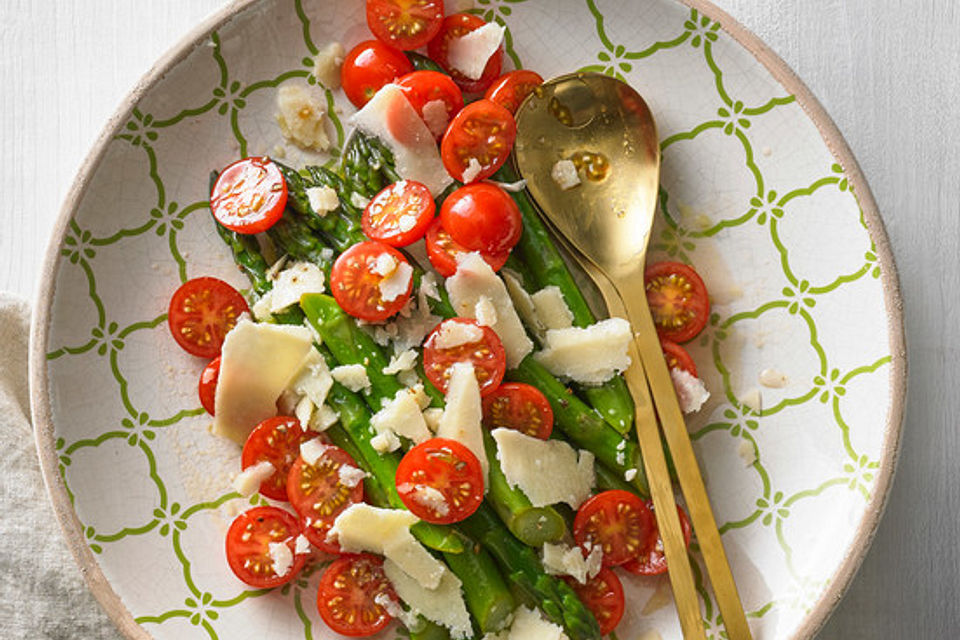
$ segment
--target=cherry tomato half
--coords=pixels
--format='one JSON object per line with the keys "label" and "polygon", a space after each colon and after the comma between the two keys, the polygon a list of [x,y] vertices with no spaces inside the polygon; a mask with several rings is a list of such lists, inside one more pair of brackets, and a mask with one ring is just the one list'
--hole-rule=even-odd
{"label": "cherry tomato half", "polygon": [[611,569],[603,567],[595,577],[589,579],[585,584],[581,584],[569,576],[562,577],[572,588],[579,598],[595,617],[600,627],[600,635],[604,636],[612,632],[622,619],[625,609],[625,598],[623,588],[619,579]]}
{"label": "cherry tomato half", "polygon": [[392,47],[404,50],[413,50],[426,45],[439,31],[443,23],[444,7],[442,0],[366,0],[366,16],[368,27],[379,40]]}
{"label": "cherry tomato half", "polygon": [[486,183],[478,183],[461,187],[449,195],[441,205],[440,218],[443,226],[454,241],[470,251],[477,250],[487,254],[496,255],[510,251],[520,239],[523,228],[522,218],[518,207],[510,195],[497,185]]}
{"label": "cherry tomato half", "polygon": [[483,400],[483,424],[487,429],[508,428],[519,431],[527,435],[545,440],[549,438],[553,427],[553,411],[544,394],[535,387],[524,383],[503,383],[492,393]]}
{"label": "cherry tomato half", "polygon": [[448,524],[461,521],[474,513],[483,500],[484,488],[482,469],[479,461],[473,453],[458,441],[441,438],[432,438],[410,449],[401,460],[397,469],[395,480],[399,496],[409,510],[423,520],[437,524]]}
{"label": "cherry tomato half", "polygon": [[226,228],[241,234],[256,234],[267,230],[281,218],[288,198],[287,184],[276,164],[266,157],[250,157],[235,162],[227,167],[219,174],[210,195],[210,206],[215,219]]}
{"label": "cherry tomato half", "polygon": [[215,415],[215,398],[216,388],[218,380],[221,360],[219,356],[208,363],[201,373],[198,385],[198,393],[201,404],[208,414]]}
{"label": "cherry tomato half", "polygon": [[[405,256],[389,245],[374,240],[354,245],[341,254],[334,263],[331,273],[330,284],[332,294],[343,310],[355,317],[371,322],[383,321],[404,307],[411,294],[413,283],[412,270]],[[384,287],[388,287],[389,297],[385,297]]]}
{"label": "cherry tomato half", "polygon": [[[654,532],[654,541],[648,548],[637,557],[622,565],[624,570],[637,575],[655,575],[665,573],[667,569],[667,561],[665,556],[663,543],[657,527]],[[677,504],[678,515],[685,543],[688,548],[692,537],[692,528],[685,511]],[[652,513],[653,511],[653,502],[649,500],[645,502]]]}
{"label": "cherry tomato half", "polygon": [[500,74],[503,56],[503,48],[498,49],[489,59],[479,79],[473,80],[467,77],[451,66],[449,59],[449,50],[451,41],[479,28],[487,24],[483,19],[475,15],[463,13],[457,13],[446,17],[439,32],[428,45],[428,55],[449,73],[453,79],[464,92],[473,93],[483,93]]}
{"label": "cherry tomato half", "polygon": [[[236,576],[247,585],[257,588],[272,588],[289,582],[302,568],[306,561],[307,554],[295,554],[295,541],[300,532],[300,528],[296,518],[288,512],[273,506],[259,506],[244,512],[233,521],[226,535],[226,553],[228,564]],[[293,565],[281,575],[276,571],[274,559],[270,552],[270,543],[287,544],[293,557]]]}
{"label": "cherry tomato half", "polygon": [[574,539],[583,549],[588,551],[595,545],[600,545],[603,552],[603,566],[618,566],[634,558],[649,547],[652,535],[656,527],[654,518],[643,500],[628,491],[618,490],[608,490],[593,496],[581,505],[575,517],[573,529]]}
{"label": "cherry tomato half", "polygon": [[407,99],[424,121],[428,128],[438,140],[443,136],[451,119],[462,109],[464,104],[461,90],[448,75],[436,71],[418,70],[399,78],[396,83],[403,91]]}
{"label": "cherry tomato half", "polygon": [[[436,217],[428,229],[425,237],[427,254],[431,264],[440,275],[447,277],[453,276],[457,269],[457,255],[470,252],[466,248],[454,241],[443,227],[440,219]],[[499,271],[505,264],[509,256],[509,252],[502,252],[498,254],[492,254],[480,252],[481,257],[489,264],[494,271]]]}
{"label": "cherry tomato half", "polygon": [[378,596],[385,596],[395,602],[397,598],[389,581],[383,571],[383,559],[369,554],[343,556],[327,567],[320,579],[318,588],[317,605],[319,615],[334,632],[351,637],[368,637],[383,629],[392,619],[383,605],[376,602]]}
{"label": "cherry tomato half", "polygon": [[543,78],[533,70],[519,69],[507,73],[501,76],[488,88],[484,96],[487,99],[505,108],[514,115],[525,98],[544,82]]}
{"label": "cherry tomato half", "polygon": [[235,326],[240,315],[249,310],[248,304],[241,294],[226,282],[212,277],[200,277],[188,281],[179,287],[172,297],[168,309],[168,325],[174,339],[184,350],[193,355],[209,359],[218,356],[227,333]]}
{"label": "cherry tomato half", "polygon": [[[437,388],[446,393],[450,376],[450,368],[457,362],[470,362],[473,366],[480,389],[481,396],[486,396],[494,392],[502,380],[505,372],[506,360],[505,351],[497,334],[488,327],[478,325],[474,320],[458,317],[445,320],[439,324],[427,337],[424,343],[423,364],[426,376]],[[444,347],[441,335],[450,330],[450,326],[457,323],[468,325],[480,329],[483,335],[480,339],[449,347]]]}
{"label": "cherry tomato half", "polygon": [[304,534],[313,545],[328,553],[340,553],[339,545],[327,540],[327,535],[338,514],[349,506],[362,501],[364,494],[362,481],[351,487],[344,484],[339,472],[343,466],[356,467],[356,463],[348,453],[336,446],[328,445],[324,452],[315,465],[309,465],[299,454],[290,467],[286,483],[287,495],[295,511],[300,515]]}
{"label": "cherry tomato half", "polygon": [[434,218],[436,206],[430,191],[424,184],[414,181],[402,180],[386,187],[374,196],[366,206],[362,215],[362,229],[369,238],[397,247],[406,246],[422,238]]}
{"label": "cherry tomato half", "polygon": [[675,343],[668,340],[660,339],[661,347],[669,369],[679,369],[688,372],[694,377],[698,377],[697,368],[692,358],[685,348]]}
{"label": "cherry tomato half", "polygon": [[646,268],[644,276],[647,297],[659,337],[678,343],[685,343],[697,336],[707,323],[709,316],[709,302],[707,290],[701,278],[690,266],[676,262],[658,262]]}
{"label": "cherry tomato half", "polygon": [[299,447],[304,438],[304,433],[297,418],[288,416],[278,416],[262,421],[251,431],[243,447],[241,458],[241,467],[246,469],[262,461],[269,461],[276,471],[260,484],[259,492],[265,497],[280,501],[287,501],[287,479],[291,466],[299,455]]}
{"label": "cherry tomato half", "polygon": [[359,108],[366,104],[380,88],[400,77],[413,71],[413,66],[403,53],[377,40],[368,40],[357,45],[346,55],[341,70],[341,82],[345,93],[350,101]]}
{"label": "cherry tomato half", "polygon": [[454,117],[443,136],[441,143],[441,159],[449,174],[461,182],[470,183],[482,180],[492,175],[506,162],[516,138],[516,124],[512,114],[505,108],[489,100],[481,99],[467,105]]}

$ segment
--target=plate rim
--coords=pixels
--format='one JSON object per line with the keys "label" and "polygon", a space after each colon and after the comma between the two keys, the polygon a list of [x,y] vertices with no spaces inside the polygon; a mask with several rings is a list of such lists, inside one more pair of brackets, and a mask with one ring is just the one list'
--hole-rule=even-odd
{"label": "plate rim", "polygon": [[[797,640],[813,638],[837,608],[870,548],[890,496],[890,489],[897,467],[904,424],[907,386],[907,352],[900,282],[889,237],[869,185],[853,153],[833,119],[797,74],[762,40],[726,12],[707,0],[670,0],[696,10],[720,25],[724,32],[752,55],[793,97],[816,128],[831,154],[843,166],[876,247],[887,319],[891,359],[890,384],[892,391],[875,485],[847,553],[829,580],[829,585],[790,638]],[[134,618],[104,575],[86,540],[58,469],[46,362],[47,342],[60,250],[69,224],[116,131],[121,127],[145,93],[216,31],[246,9],[266,0],[232,0],[193,27],[160,57],[125,96],[96,139],[80,167],[58,213],[44,255],[34,299],[29,342],[29,379],[31,411],[35,443],[46,489],[67,544],[92,594],[117,628],[131,640],[145,640],[152,637]]]}

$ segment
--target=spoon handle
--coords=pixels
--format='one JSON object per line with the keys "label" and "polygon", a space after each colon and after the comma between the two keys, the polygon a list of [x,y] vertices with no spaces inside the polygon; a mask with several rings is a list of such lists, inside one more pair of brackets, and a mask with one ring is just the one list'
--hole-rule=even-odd
{"label": "spoon handle", "polygon": [[674,460],[681,490],[685,498],[695,533],[700,546],[722,618],[730,640],[750,640],[752,637],[722,543],[684,420],[650,312],[642,279],[618,284],[627,308],[628,316],[636,331],[636,342],[667,444]]}
{"label": "spoon handle", "polygon": [[[675,503],[673,488],[666,462],[657,424],[656,415],[636,342],[632,342],[629,347],[631,364],[623,375],[635,403],[635,422],[645,470],[654,505],[654,513],[663,543],[668,565],[668,573],[684,637],[689,640],[706,638],[691,566]],[[611,316],[627,317],[622,298],[608,278],[587,260],[582,258],[577,252],[573,252],[574,257],[578,260],[597,285]]]}

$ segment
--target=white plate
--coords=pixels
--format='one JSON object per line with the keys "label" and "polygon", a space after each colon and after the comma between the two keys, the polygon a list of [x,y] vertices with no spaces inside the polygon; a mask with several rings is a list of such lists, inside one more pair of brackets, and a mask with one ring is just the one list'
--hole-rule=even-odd
{"label": "white plate", "polygon": [[[865,181],[842,138],[813,97],[774,54],[730,18],[705,2],[668,0],[476,0],[476,12],[508,26],[507,61],[537,70],[546,77],[581,68],[623,76],[645,96],[657,118],[663,147],[662,208],[650,257],[688,260],[701,272],[714,297],[714,319],[691,350],[714,397],[689,425],[751,624],[758,638],[810,637],[821,626],[860,563],[878,522],[894,468],[905,393],[905,357],[896,273],[882,224]],[[179,351],[168,334],[164,316],[170,293],[189,276],[218,275],[238,286],[246,285],[216,236],[205,205],[208,172],[243,154],[275,154],[282,140],[274,119],[276,85],[307,82],[317,49],[334,39],[348,46],[368,37],[361,2],[257,0],[239,3],[215,15],[162,60],[120,107],[81,171],[52,238],[32,338],[31,378],[40,457],[58,515],[95,594],[122,630],[132,637],[187,638],[332,637],[314,611],[316,575],[263,596],[246,591],[228,572],[222,554],[222,532],[244,501],[228,498],[237,462],[234,446],[211,437],[194,391],[201,363]],[[681,637],[672,609],[666,579],[626,579],[629,605],[619,638],[654,628],[665,638]],[[709,638],[721,637],[717,609],[708,590],[701,590]],[[758,381],[765,368],[786,374],[785,388],[767,388]],[[287,147],[286,162],[298,164],[319,159]],[[759,459],[748,466],[740,455],[754,449]]]}

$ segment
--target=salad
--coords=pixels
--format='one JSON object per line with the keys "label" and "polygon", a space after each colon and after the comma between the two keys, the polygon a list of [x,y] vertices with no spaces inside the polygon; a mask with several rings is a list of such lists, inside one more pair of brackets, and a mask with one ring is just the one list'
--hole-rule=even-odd
{"label": "salad", "polygon": [[[174,339],[187,353],[210,360],[198,383],[201,404],[213,417],[213,433],[242,445],[237,493],[266,499],[235,518],[225,537],[226,566],[250,588],[274,588],[290,581],[311,562],[322,566],[316,610],[333,632],[356,637],[375,635],[395,620],[414,638],[591,639],[614,632],[626,608],[620,576],[663,574],[667,569],[634,433],[632,401],[619,373],[628,366],[629,323],[616,318],[597,320],[507,162],[517,131],[512,114],[543,79],[531,70],[502,71],[503,28],[471,14],[445,14],[442,0],[367,0],[367,22],[374,37],[341,56],[339,45],[329,47],[330,85],[339,84],[357,110],[338,166],[289,167],[270,157],[242,158],[213,174],[210,203],[217,231],[251,284],[243,294],[215,277],[194,278],[172,293],[167,320]],[[683,408],[696,411],[708,395],[683,344],[699,334],[709,317],[708,295],[700,277],[683,263],[651,264],[645,274],[647,295]],[[281,88],[279,125],[288,139],[304,146],[327,145],[318,111],[301,95]],[[687,542],[691,527],[678,505]]]}

